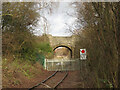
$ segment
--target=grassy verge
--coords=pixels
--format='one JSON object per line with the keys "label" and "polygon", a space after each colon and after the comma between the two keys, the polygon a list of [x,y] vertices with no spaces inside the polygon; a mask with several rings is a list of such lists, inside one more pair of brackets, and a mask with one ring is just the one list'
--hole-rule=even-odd
{"label": "grassy verge", "polygon": [[3,67],[2,70],[3,70],[2,74],[3,72],[3,87],[5,88],[18,85],[22,84],[24,80],[29,80],[33,78],[38,74],[41,74],[42,72],[41,73],[42,67],[39,63],[32,64],[30,61],[26,61],[26,59],[24,62],[17,59],[11,62],[7,62],[10,60],[4,59],[3,60],[3,65],[2,63]]}

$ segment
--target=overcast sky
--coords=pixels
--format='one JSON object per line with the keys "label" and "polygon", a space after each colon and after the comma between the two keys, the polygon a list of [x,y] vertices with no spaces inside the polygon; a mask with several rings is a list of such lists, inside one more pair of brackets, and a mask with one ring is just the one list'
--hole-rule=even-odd
{"label": "overcast sky", "polygon": [[[70,2],[61,2],[59,3],[58,4],[58,8],[56,8],[52,14],[48,14],[46,13],[44,14],[46,18],[48,21],[49,29],[48,27],[48,32],[46,33],[52,34],[54,36],[70,36],[71,34],[68,29],[68,26],[66,25],[70,25],[71,26],[74,22],[76,17],[69,16],[67,13],[72,14],[76,11],[75,10],[72,6],[71,8]],[[43,28],[40,28],[41,24],[40,23],[41,20],[40,20],[36,31],[35,32],[36,35],[42,35],[40,34],[44,32]]]}

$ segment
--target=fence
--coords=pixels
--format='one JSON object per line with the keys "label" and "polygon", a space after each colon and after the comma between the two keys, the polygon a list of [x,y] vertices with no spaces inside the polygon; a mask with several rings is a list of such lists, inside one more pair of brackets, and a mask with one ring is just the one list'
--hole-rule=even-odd
{"label": "fence", "polygon": [[75,59],[73,60],[63,60],[65,59],[60,60],[50,59],[45,59],[45,61],[44,66],[46,70],[51,71],[55,71],[59,70],[60,71],[73,70],[79,70],[86,67],[86,60]]}

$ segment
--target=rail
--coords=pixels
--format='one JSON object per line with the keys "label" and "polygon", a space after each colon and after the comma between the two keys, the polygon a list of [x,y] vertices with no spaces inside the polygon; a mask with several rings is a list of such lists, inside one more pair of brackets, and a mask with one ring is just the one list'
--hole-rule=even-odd
{"label": "rail", "polygon": [[41,85],[43,85],[47,87],[47,88],[51,88],[55,89],[56,88],[61,84],[64,79],[65,81],[65,79],[68,75],[68,74],[67,70],[64,76],[57,84],[52,87],[51,87],[48,85],[44,83],[46,82],[56,75],[58,72],[61,72],[59,71],[55,71],[55,72],[44,80],[39,83],[38,84],[33,86],[34,87],[32,87],[27,90],[32,90],[37,87]]}

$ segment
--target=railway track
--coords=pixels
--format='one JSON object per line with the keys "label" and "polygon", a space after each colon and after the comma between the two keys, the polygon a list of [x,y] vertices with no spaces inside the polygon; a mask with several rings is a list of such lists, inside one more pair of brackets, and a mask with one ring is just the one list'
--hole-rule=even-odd
{"label": "railway track", "polygon": [[[36,85],[28,89],[28,90],[32,90],[36,88],[39,88],[41,85],[46,87],[47,88],[51,88],[56,89],[68,75],[68,72],[66,71],[57,71],[55,72],[44,80],[39,83]],[[56,84],[55,80],[57,80],[59,75],[63,77],[58,81],[57,82]],[[55,85],[50,86],[49,84],[52,82],[54,82]],[[58,74],[58,75],[57,76],[57,74]],[[53,78],[53,79],[52,80],[52,78]],[[50,83],[50,81],[51,81],[51,82]]]}

